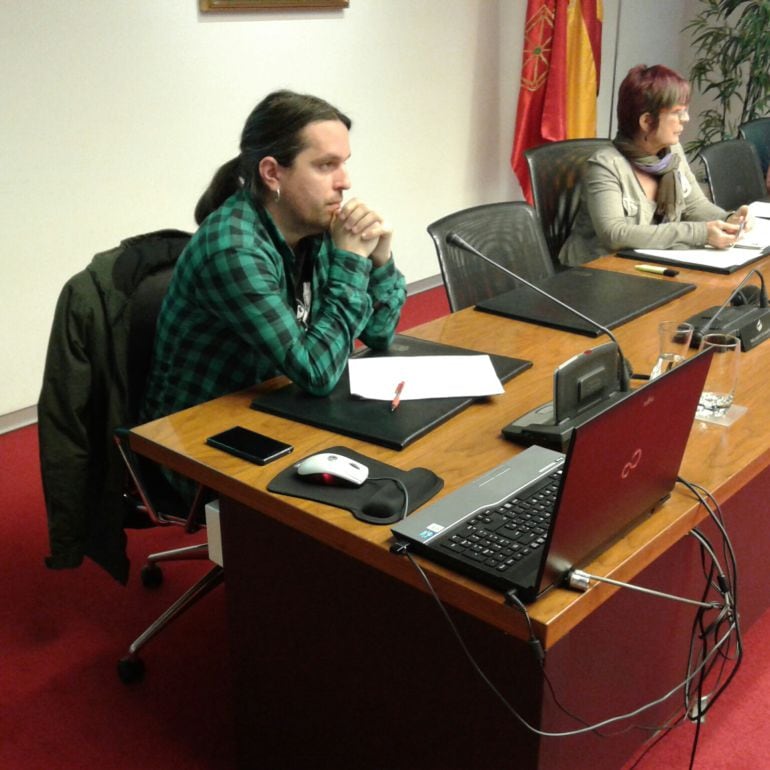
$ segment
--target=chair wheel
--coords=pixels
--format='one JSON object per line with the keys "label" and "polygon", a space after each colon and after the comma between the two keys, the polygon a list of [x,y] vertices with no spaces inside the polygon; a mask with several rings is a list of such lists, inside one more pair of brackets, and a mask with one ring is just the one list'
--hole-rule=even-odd
{"label": "chair wheel", "polygon": [[157,564],[152,563],[144,566],[141,571],[140,576],[142,584],[148,588],[156,588],[162,584],[163,580],[163,573],[161,569]]}
{"label": "chair wheel", "polygon": [[139,682],[143,679],[145,671],[145,667],[143,662],[140,658],[128,655],[120,660],[117,667],[119,677],[123,683],[128,685]]}

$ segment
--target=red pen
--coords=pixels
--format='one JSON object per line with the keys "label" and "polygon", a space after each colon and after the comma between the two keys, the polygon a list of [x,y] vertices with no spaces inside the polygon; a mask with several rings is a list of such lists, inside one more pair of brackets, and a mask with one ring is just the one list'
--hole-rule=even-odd
{"label": "red pen", "polygon": [[400,399],[403,388],[405,383],[402,381],[400,381],[396,388],[394,397],[391,403],[390,410],[391,412],[395,411],[398,407],[400,403]]}

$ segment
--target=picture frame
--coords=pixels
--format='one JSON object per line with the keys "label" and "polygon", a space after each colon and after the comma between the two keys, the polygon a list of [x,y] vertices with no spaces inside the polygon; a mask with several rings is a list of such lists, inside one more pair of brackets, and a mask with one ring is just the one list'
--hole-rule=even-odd
{"label": "picture frame", "polygon": [[199,7],[202,12],[258,10],[307,9],[324,9],[345,8],[349,7],[349,0],[199,0]]}

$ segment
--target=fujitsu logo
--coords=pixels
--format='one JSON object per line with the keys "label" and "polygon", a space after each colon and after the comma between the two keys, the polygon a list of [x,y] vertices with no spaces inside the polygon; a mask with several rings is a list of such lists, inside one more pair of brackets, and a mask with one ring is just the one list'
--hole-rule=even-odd
{"label": "fujitsu logo", "polygon": [[642,452],[641,448],[637,448],[633,454],[630,461],[625,464],[621,473],[621,478],[626,479],[630,474],[639,464],[641,460],[642,456]]}

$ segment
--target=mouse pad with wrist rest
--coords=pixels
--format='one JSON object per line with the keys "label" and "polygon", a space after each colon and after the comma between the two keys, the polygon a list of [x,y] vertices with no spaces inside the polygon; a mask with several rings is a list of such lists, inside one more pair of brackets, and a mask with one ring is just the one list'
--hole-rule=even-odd
{"label": "mouse pad with wrist rest", "polygon": [[[252,408],[394,449],[401,449],[464,409],[478,399],[470,397],[423,399],[411,401],[402,401],[398,409],[392,412],[388,402],[356,398],[350,394],[349,374],[346,369],[337,385],[327,397],[320,397],[309,395],[293,384],[257,396],[251,404]],[[397,334],[387,351],[375,351],[368,348],[356,353],[354,357],[363,356],[468,355],[480,352]],[[500,382],[505,382],[532,366],[532,362],[505,356],[489,355]]]}
{"label": "mouse pad with wrist rest", "polygon": [[409,498],[407,514],[411,512],[429,500],[443,488],[443,480],[431,471],[424,468],[416,468],[405,471],[356,452],[346,447],[336,446],[321,451],[345,456],[369,468],[369,478],[360,487],[326,485],[297,475],[296,466],[304,457],[281,472],[268,483],[268,491],[321,502],[348,510],[358,519],[373,524],[383,525],[396,523],[402,516],[404,497],[401,487],[389,479],[396,478],[407,488]]}

